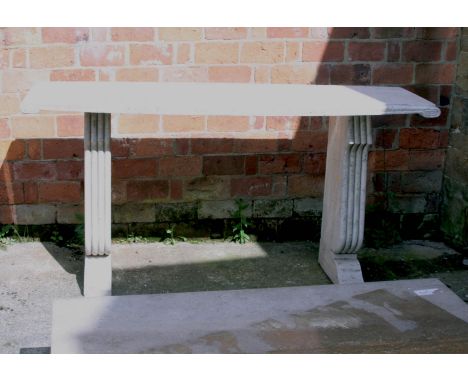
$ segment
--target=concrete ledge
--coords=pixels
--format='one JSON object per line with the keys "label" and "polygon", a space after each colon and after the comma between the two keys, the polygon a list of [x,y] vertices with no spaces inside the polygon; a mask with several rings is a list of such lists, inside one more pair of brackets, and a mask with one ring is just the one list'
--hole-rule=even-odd
{"label": "concrete ledge", "polygon": [[226,291],[68,299],[55,301],[53,314],[52,353],[392,353],[466,353],[468,349],[468,306],[436,279],[417,280],[356,284]]}

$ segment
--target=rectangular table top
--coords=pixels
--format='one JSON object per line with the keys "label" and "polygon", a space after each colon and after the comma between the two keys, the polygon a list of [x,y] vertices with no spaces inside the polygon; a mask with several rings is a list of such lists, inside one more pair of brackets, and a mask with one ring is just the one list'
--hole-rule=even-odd
{"label": "rectangular table top", "polygon": [[149,114],[184,115],[277,116],[341,116],[364,115],[406,114],[420,114],[425,117],[437,117],[441,112],[434,104],[400,87],[361,86],[321,85],[204,83],[149,83],[127,82],[48,82],[36,84],[22,102],[23,113],[36,113],[41,111],[83,112],[106,113]]}

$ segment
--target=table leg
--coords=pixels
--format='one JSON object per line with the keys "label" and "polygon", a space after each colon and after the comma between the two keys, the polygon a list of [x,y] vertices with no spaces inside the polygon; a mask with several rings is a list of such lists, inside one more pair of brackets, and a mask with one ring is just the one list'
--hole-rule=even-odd
{"label": "table leg", "polygon": [[372,142],[370,117],[360,116],[356,117],[330,117],[328,141],[321,235],[319,255],[319,263],[330,278],[335,283],[341,284],[357,282],[363,282],[361,268],[356,253],[362,245],[364,229],[368,149]]}
{"label": "table leg", "polygon": [[84,296],[100,296],[111,295],[112,272],[111,267],[111,155],[110,148],[111,126],[111,115],[102,113],[85,113],[85,129],[84,134],[85,156],[85,257],[84,284]]}

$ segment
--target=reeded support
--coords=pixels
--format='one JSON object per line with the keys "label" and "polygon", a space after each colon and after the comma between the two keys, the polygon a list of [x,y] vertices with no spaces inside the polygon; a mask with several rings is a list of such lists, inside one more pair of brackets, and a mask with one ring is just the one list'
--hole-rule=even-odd
{"label": "reeded support", "polygon": [[333,282],[340,284],[359,282],[363,282],[361,268],[356,253],[362,245],[364,228],[368,151],[372,141],[370,117],[366,116],[359,116],[355,117],[330,117],[323,207],[322,224],[319,257],[319,263]]}
{"label": "reeded support", "polygon": [[85,261],[84,284],[84,295],[88,297],[111,295],[111,283],[112,279],[111,260],[111,164],[110,142],[111,132],[111,114],[99,113],[85,113],[84,145],[85,149]]}

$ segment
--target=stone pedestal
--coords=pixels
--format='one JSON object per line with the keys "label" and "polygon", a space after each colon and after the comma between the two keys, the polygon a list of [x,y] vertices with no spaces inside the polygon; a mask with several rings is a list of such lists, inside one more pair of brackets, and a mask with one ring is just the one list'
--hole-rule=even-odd
{"label": "stone pedestal", "polygon": [[84,145],[85,149],[85,255],[84,296],[100,296],[111,295],[111,175],[111,153],[110,148],[111,126],[111,115],[106,113],[85,113]]}
{"label": "stone pedestal", "polygon": [[368,149],[372,142],[370,116],[357,116],[355,117],[330,117],[323,208],[323,212],[319,258],[319,263],[333,282],[341,284],[359,282],[363,282],[361,270],[356,253],[362,245],[364,228]]}

